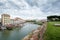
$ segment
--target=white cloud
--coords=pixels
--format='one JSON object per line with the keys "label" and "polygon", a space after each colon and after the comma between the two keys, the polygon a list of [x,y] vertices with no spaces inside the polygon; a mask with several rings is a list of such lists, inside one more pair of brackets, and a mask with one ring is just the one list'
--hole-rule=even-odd
{"label": "white cloud", "polygon": [[[4,4],[3,6],[0,6],[0,13],[7,13],[10,14],[12,17],[11,18],[14,18],[14,17],[20,17],[25,19],[42,19],[45,18],[46,19],[47,16],[49,15],[51,15],[51,14],[54,15],[54,12],[49,11],[48,13],[47,12],[44,12],[42,10],[43,9],[44,11],[48,11],[48,10],[45,9],[51,9],[52,7],[49,7],[49,5],[52,6],[51,4],[48,5],[47,3],[49,2],[48,0],[28,0],[29,2],[32,1],[32,4],[31,5],[26,0],[1,0],[1,1]],[[56,15],[59,15],[60,12],[58,13],[55,12]],[[50,4],[52,1],[50,0]],[[31,6],[33,4],[34,6]],[[8,8],[8,9],[5,9],[5,8]],[[48,6],[47,8],[45,7]],[[1,8],[3,8],[1,9]],[[57,10],[59,10],[57,9]],[[56,1],[56,0],[55,0]],[[53,1],[54,2],[54,1]],[[46,5],[45,4],[46,4]],[[48,8],[49,7],[49,8]],[[56,10],[56,9],[55,10]]]}
{"label": "white cloud", "polygon": [[0,0],[0,2],[4,2],[8,0]]}

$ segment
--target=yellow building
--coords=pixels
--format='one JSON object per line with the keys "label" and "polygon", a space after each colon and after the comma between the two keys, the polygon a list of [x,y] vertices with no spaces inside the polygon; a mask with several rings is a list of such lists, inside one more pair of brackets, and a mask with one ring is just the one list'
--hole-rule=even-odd
{"label": "yellow building", "polygon": [[1,20],[3,26],[9,24],[10,24],[10,15],[6,14],[2,14],[1,17],[2,17]]}

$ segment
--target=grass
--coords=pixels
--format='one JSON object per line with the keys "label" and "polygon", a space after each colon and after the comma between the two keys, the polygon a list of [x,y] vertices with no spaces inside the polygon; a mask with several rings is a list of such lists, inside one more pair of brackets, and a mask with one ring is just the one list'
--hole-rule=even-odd
{"label": "grass", "polygon": [[59,23],[60,25],[60,22],[48,22],[47,25],[47,29],[43,37],[44,39],[45,40],[60,40],[60,27],[54,26],[55,23]]}

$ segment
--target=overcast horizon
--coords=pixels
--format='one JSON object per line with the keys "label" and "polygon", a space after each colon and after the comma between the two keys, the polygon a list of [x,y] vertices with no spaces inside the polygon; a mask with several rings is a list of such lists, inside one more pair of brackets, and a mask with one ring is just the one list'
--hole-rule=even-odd
{"label": "overcast horizon", "polygon": [[6,15],[6,13],[12,16],[10,17],[12,18],[19,17],[25,19],[46,19],[48,17],[46,16],[53,15],[60,15],[59,12],[60,14],[60,0],[0,0],[0,16],[1,18],[1,14],[5,13]]}

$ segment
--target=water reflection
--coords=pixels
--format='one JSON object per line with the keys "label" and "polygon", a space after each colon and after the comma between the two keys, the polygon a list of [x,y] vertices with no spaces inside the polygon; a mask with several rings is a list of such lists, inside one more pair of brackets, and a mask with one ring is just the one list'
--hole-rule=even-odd
{"label": "water reflection", "polygon": [[38,27],[40,26],[38,25],[29,23],[25,23],[23,27],[20,29],[21,28],[17,28],[13,30],[9,31],[10,30],[0,31],[0,40],[20,40],[28,34],[33,30],[37,28]]}

